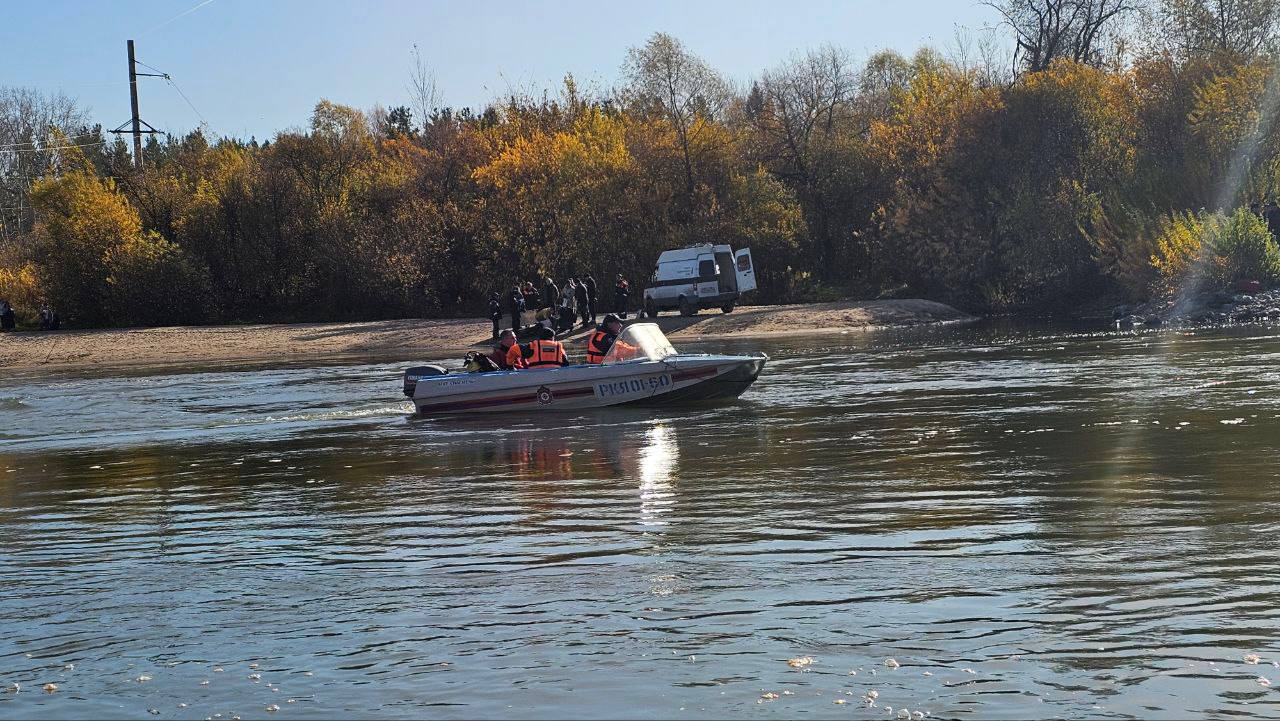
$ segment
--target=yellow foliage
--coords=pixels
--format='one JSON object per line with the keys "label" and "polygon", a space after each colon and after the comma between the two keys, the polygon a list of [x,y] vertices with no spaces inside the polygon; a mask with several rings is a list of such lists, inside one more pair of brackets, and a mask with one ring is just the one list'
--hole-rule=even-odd
{"label": "yellow foliage", "polygon": [[945,64],[925,67],[912,78],[907,88],[899,93],[895,99],[891,116],[885,121],[875,121],[872,125],[872,136],[893,166],[905,172],[911,168],[931,165],[950,147],[960,140],[976,114],[995,112],[1003,105],[999,93],[993,89],[979,87],[973,75]]}
{"label": "yellow foliage", "polygon": [[1057,60],[1045,71],[1028,74],[1018,91],[1042,98],[1038,106],[1058,109],[1058,117],[1044,120],[1045,129],[1060,127],[1061,122],[1073,122],[1086,135],[1079,139],[1083,163],[1081,180],[1087,182],[1099,180],[1101,176],[1119,177],[1133,165],[1136,157],[1135,141],[1137,132],[1136,101],[1132,75],[1128,73],[1109,73],[1093,67],[1065,60]]}
{"label": "yellow foliage", "polygon": [[1204,234],[1204,221],[1199,214],[1189,211],[1184,213],[1177,213],[1164,221],[1156,242],[1156,251],[1151,258],[1151,263],[1172,287],[1190,271],[1202,254]]}
{"label": "yellow foliage", "polygon": [[37,250],[33,257],[41,287],[50,298],[69,319],[80,322],[101,323],[106,317],[107,257],[113,250],[137,238],[141,232],[141,222],[137,212],[117,191],[112,179],[100,179],[82,168],[64,174],[43,178],[33,185],[30,196],[37,220],[35,234]]}
{"label": "yellow foliage", "polygon": [[34,264],[29,261],[11,267],[6,263],[0,264],[0,299],[8,300],[19,312],[30,313],[39,307],[40,301],[39,285]]}
{"label": "yellow foliage", "polygon": [[632,160],[625,144],[625,130],[622,123],[593,108],[583,113],[573,124],[572,132],[559,132],[552,134],[536,131],[529,135],[518,137],[487,164],[473,170],[475,180],[489,183],[498,190],[518,189],[522,193],[532,192],[549,184],[582,181],[589,176],[620,172],[627,169]]}
{"label": "yellow foliage", "polygon": [[1220,158],[1232,153],[1242,141],[1257,131],[1261,116],[1260,105],[1271,69],[1261,65],[1239,66],[1236,72],[1218,75],[1195,91],[1195,105],[1188,118],[1194,133],[1201,138],[1211,153]]}
{"label": "yellow foliage", "polygon": [[116,190],[112,179],[103,180],[82,172],[74,172],[62,176],[41,179],[32,186],[31,197],[41,234],[52,242],[73,244],[80,250],[90,251],[99,257],[110,247],[141,231],[141,222],[136,212]]}

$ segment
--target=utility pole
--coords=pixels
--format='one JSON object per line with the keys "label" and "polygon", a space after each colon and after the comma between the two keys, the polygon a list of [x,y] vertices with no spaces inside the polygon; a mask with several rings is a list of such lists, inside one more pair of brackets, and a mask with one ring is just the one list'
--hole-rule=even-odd
{"label": "utility pole", "polygon": [[127,44],[129,84],[132,116],[131,120],[133,140],[135,168],[142,168],[141,120],[139,116],[139,110],[134,40],[128,39]]}
{"label": "utility pole", "polygon": [[[143,165],[142,145],[141,136],[145,134],[156,134],[160,132],[140,118],[137,88],[137,80],[138,76],[161,77],[168,79],[168,75],[151,73],[140,73],[136,71],[136,64],[134,41],[129,39],[127,45],[128,65],[131,108],[131,120],[109,132],[116,134],[130,133],[133,137],[134,161],[135,168],[141,169]],[[129,131],[124,128],[130,126]]]}

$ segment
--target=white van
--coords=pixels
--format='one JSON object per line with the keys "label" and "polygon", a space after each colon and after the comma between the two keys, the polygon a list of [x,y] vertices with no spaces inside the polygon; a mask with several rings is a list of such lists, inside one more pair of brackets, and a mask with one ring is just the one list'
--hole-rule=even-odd
{"label": "white van", "polygon": [[756,281],[750,249],[733,250],[728,244],[714,245],[708,243],[687,248],[665,251],[660,255],[650,282],[644,291],[644,311],[653,318],[662,310],[679,310],[682,316],[692,316],[704,308],[719,308],[727,314],[733,310],[742,293],[757,289]]}

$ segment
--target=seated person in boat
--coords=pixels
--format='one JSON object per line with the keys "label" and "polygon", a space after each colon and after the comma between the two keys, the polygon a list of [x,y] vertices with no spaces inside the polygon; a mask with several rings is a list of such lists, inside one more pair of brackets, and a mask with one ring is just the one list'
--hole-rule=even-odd
{"label": "seated person in boat", "polygon": [[[598,326],[588,342],[587,349],[587,362],[593,364],[600,364],[618,342],[617,338],[623,327],[622,322],[616,314],[611,313],[605,316],[602,324]],[[638,349],[624,342],[618,348],[615,354],[619,360],[625,360],[635,356]]]}
{"label": "seated person in boat", "polygon": [[538,370],[570,365],[563,344],[555,340],[555,333],[548,325],[542,325],[537,332],[537,339],[525,344],[517,344],[512,346],[508,353],[507,360],[512,367],[516,367],[516,361],[522,361],[526,364],[525,369]]}
{"label": "seated person in boat", "polygon": [[517,346],[517,339],[515,333],[509,330],[505,330],[501,334],[491,353],[487,356],[497,370],[511,370],[525,368],[524,358],[516,357],[514,366],[510,360],[510,352],[512,348]]}

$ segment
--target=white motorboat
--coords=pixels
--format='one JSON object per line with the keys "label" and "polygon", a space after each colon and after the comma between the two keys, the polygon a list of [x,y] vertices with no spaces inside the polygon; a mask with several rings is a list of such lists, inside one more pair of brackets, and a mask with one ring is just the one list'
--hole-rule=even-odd
{"label": "white motorboat", "polygon": [[439,366],[424,366],[407,369],[404,376],[404,393],[412,399],[417,413],[427,415],[468,412],[569,410],[629,405],[660,405],[737,398],[757,379],[767,358],[764,354],[743,356],[678,353],[655,323],[636,323],[625,328],[601,364],[586,364],[531,370],[449,373]]}

